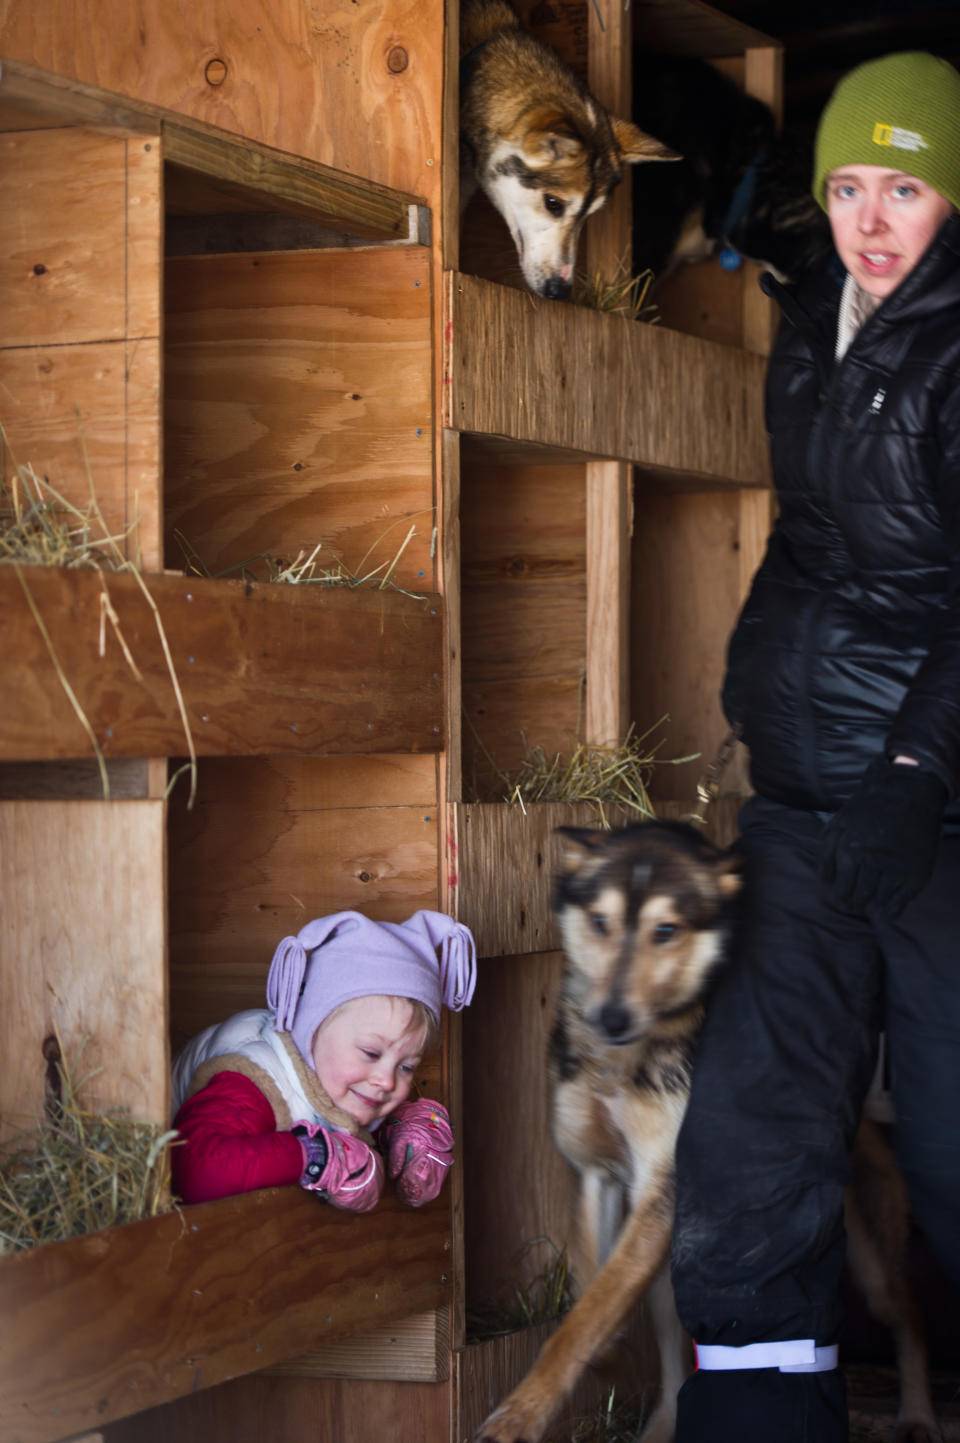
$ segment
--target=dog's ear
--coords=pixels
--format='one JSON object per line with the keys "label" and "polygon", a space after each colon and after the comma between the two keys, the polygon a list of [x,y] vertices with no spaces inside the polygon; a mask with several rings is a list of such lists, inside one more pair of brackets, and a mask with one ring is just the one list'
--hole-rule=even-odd
{"label": "dog's ear", "polygon": [[544,167],[561,162],[570,162],[580,157],[584,151],[584,145],[565,112],[559,109],[543,107],[526,115],[522,147],[525,159],[533,167]]}
{"label": "dog's ear", "polygon": [[633,163],[649,161],[678,161],[682,159],[682,155],[642,130],[631,122],[612,116],[610,118],[616,144],[621,157],[626,163]]}
{"label": "dog's ear", "polygon": [[558,869],[561,875],[568,875],[576,872],[596,849],[602,844],[603,840],[608,834],[599,829],[563,827],[556,829],[555,833],[561,840],[561,848],[558,861]]}

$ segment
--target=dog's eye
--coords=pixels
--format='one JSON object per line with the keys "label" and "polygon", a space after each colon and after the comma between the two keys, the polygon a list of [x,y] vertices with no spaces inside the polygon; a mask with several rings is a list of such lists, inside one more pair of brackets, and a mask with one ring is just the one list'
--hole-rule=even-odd
{"label": "dog's eye", "polygon": [[591,923],[595,931],[602,936],[606,936],[609,931],[609,925],[607,917],[603,914],[592,913],[590,916]]}
{"label": "dog's eye", "polygon": [[547,193],[544,197],[544,204],[549,213],[556,217],[561,217],[564,213],[567,205],[557,197]]}
{"label": "dog's eye", "polygon": [[662,944],[671,940],[675,935],[677,931],[676,925],[671,923],[661,922],[653,929],[652,940],[657,944]]}

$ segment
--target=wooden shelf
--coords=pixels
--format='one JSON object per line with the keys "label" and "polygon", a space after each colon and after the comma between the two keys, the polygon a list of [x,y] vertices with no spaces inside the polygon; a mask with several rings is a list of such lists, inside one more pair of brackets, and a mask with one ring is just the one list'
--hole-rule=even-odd
{"label": "wooden shelf", "polygon": [[[441,608],[436,595],[420,599],[397,591],[274,585],[147,574],[143,579],[163,624],[199,756],[433,752],[441,749]],[[155,616],[134,575],[29,567],[21,573],[63,669],[107,757],[184,756],[184,731]],[[7,704],[0,717],[0,757],[6,760],[52,760],[89,755],[89,742],[65,693],[15,570],[0,567],[0,625],[17,643],[5,649],[0,669]],[[105,593],[119,618],[121,631],[143,679],[133,676],[110,622],[103,620],[102,601]]]}
{"label": "wooden shelf", "polygon": [[290,155],[147,102],[138,101],[28,65],[0,58],[0,132],[78,126],[137,135],[160,135],[168,172],[168,211],[173,214],[209,214],[264,211],[307,218],[328,228],[375,241],[423,241],[429,219],[416,199],[303,157]]}
{"label": "wooden shelf", "polygon": [[700,0],[632,0],[634,39],[648,48],[678,55],[688,55],[706,59],[722,59],[741,55],[751,49],[782,48],[781,43]]}
{"label": "wooden shelf", "polygon": [[419,1210],[403,1209],[391,1195],[371,1215],[355,1216],[326,1206],[297,1189],[268,1189],[0,1259],[0,1436],[12,1443],[50,1443],[231,1378],[264,1369],[308,1348],[448,1303],[452,1289],[450,1208],[442,1201]]}
{"label": "wooden shelf", "polygon": [[518,442],[543,449],[555,458],[612,458],[685,479],[696,478],[699,486],[769,487],[769,470],[762,408],[765,358],[747,351],[564,303],[550,301],[470,276],[448,271],[445,278],[446,327],[444,424],[457,431],[483,434],[488,452],[503,438],[503,460],[517,460]]}

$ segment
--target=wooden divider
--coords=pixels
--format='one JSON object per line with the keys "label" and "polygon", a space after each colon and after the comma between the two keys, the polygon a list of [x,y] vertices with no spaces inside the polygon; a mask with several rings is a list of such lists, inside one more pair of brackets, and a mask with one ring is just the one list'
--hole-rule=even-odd
{"label": "wooden divider", "polygon": [[[765,486],[768,482],[768,461],[762,415],[763,358],[737,349],[630,320],[544,300],[456,272],[446,276],[447,349],[444,360],[446,424],[459,431],[490,433],[520,441],[564,448],[589,456],[604,456],[699,478],[704,485]],[[622,384],[611,385],[610,377],[622,378]]]}
{"label": "wooden divider", "polygon": [[5,1134],[17,1127],[33,1128],[42,1112],[49,1078],[42,1047],[46,1038],[59,1032],[63,1055],[77,1082],[90,1077],[80,1096],[90,1110],[124,1107],[137,1120],[165,1125],[168,1117],[169,1065],[167,1038],[165,807],[161,801],[95,802],[21,802],[0,802],[0,865],[4,881],[0,921],[0,1088]]}
{"label": "wooden divider", "polygon": [[439,1306],[449,1295],[450,1213],[442,1201],[414,1212],[386,1196],[373,1214],[360,1216],[333,1209],[297,1189],[266,1189],[0,1260],[0,1436],[21,1443],[48,1443],[268,1365],[325,1340]]}
{"label": "wooden divider", "polygon": [[[151,575],[144,582],[160,616],[197,751],[201,755],[258,753],[416,751],[440,750],[441,619],[436,598],[420,600],[397,592],[259,585]],[[186,753],[185,733],[155,613],[132,575],[32,567],[0,574],[0,619],[17,641],[0,659],[0,674],[9,703],[0,715],[0,752],[9,759],[75,757],[89,754],[90,742],[66,696],[36,616],[47,631],[63,676],[68,680],[107,756],[174,756]],[[105,591],[140,677],[135,676],[101,604]]]}
{"label": "wooden divider", "polygon": [[[16,465],[30,466],[76,506],[87,510],[94,495],[108,533],[118,537],[120,547],[150,570],[160,568],[159,498],[160,278],[160,147],[157,138],[127,137],[55,129],[7,134],[0,149],[0,286],[4,299],[0,355],[0,421],[8,445],[0,444],[0,478],[12,485]],[[94,518],[92,535],[103,534]]]}

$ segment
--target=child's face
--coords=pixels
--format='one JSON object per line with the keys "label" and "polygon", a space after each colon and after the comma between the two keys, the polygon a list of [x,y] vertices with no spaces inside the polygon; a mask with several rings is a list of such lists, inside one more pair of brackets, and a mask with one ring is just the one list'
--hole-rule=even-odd
{"label": "child's face", "polygon": [[347,1002],[323,1022],[315,1035],[312,1050],[314,1066],[320,1084],[333,1102],[366,1128],[383,1119],[409,1096],[416,1068],[420,1065],[425,1041],[423,1027],[413,1020],[413,1007],[406,999],[372,995]]}

